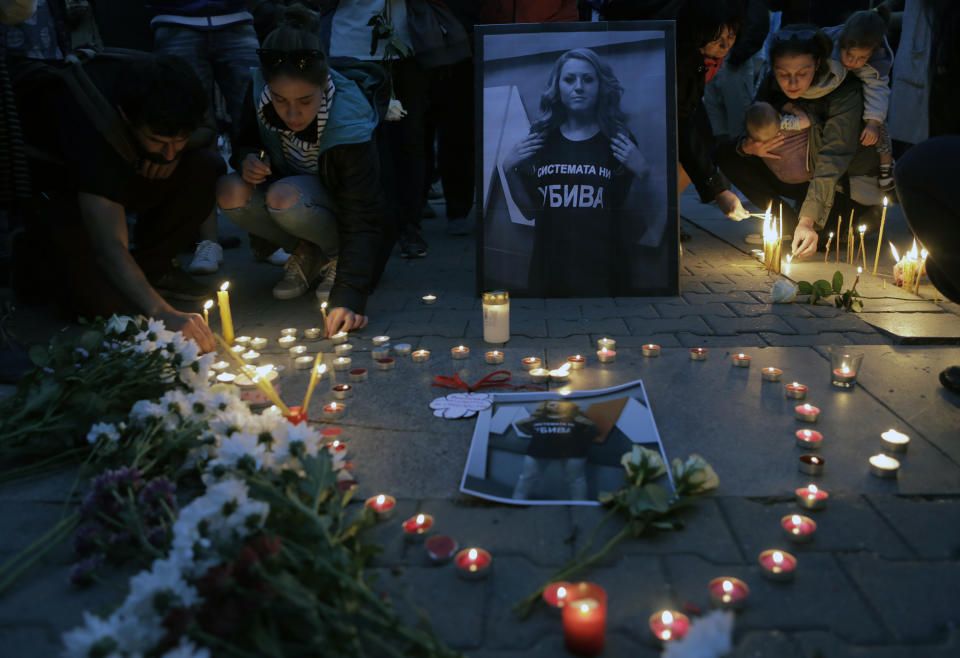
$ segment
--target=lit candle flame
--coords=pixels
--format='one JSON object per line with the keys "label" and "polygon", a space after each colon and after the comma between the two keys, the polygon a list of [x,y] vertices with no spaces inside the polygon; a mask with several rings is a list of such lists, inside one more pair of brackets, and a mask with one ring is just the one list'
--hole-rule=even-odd
{"label": "lit candle flame", "polygon": [[724,592],[728,594],[733,592],[734,587],[732,582],[728,580],[724,580],[722,583],[722,588]]}
{"label": "lit candle flame", "polygon": [[204,310],[208,311],[213,307],[214,303],[213,299],[209,299],[205,301],[203,308]]}
{"label": "lit candle flame", "polygon": [[895,263],[899,263],[901,259],[898,251],[892,242],[888,242],[892,253],[893,257]]}
{"label": "lit candle flame", "polygon": [[471,548],[468,553],[468,559],[471,561],[476,561],[477,557],[478,554],[476,549],[472,548]]}
{"label": "lit candle flame", "polygon": [[563,599],[567,596],[567,591],[565,587],[562,586],[557,589],[556,594],[558,601]]}
{"label": "lit candle flame", "polygon": [[808,495],[814,497],[815,497],[818,492],[818,489],[816,485],[812,484],[811,483],[808,487]]}
{"label": "lit candle flame", "polygon": [[425,515],[421,514],[418,514],[416,518],[416,523],[417,525],[421,525],[424,523],[425,519]]}
{"label": "lit candle flame", "polygon": [[919,251],[917,243],[915,238],[912,246],[910,251],[906,253],[906,258],[910,259],[915,261],[919,259]]}
{"label": "lit candle flame", "polygon": [[772,555],[772,561],[777,565],[781,565],[784,560],[783,555],[780,551],[775,551]]}
{"label": "lit candle flame", "polygon": [[228,290],[229,286],[229,281],[225,281],[220,287],[220,291],[225,292]]}
{"label": "lit candle flame", "polygon": [[377,505],[383,505],[385,501],[385,496],[382,494],[377,496],[376,501]]}
{"label": "lit candle flame", "polygon": [[867,228],[867,226],[862,224],[860,226],[859,224],[858,231],[859,233],[864,234]]}
{"label": "lit candle flame", "polygon": [[883,202],[884,207],[887,207],[888,205],[888,198],[885,196],[884,195]]}
{"label": "lit candle flame", "polygon": [[674,619],[672,613],[669,611],[664,611],[661,616],[661,620],[664,625],[672,625]]}
{"label": "lit candle flame", "polygon": [[862,267],[858,267],[857,270],[858,277],[862,272]]}
{"label": "lit candle flame", "polygon": [[328,303],[327,301],[323,301],[320,307],[322,309],[326,309],[328,305]]}
{"label": "lit candle flame", "polygon": [[585,603],[581,603],[580,606],[579,611],[580,609],[581,614],[587,614],[589,613],[591,608],[589,604]]}
{"label": "lit candle flame", "polygon": [[791,521],[792,525],[798,528],[801,525],[802,521],[801,517],[798,515],[794,515],[791,517]]}

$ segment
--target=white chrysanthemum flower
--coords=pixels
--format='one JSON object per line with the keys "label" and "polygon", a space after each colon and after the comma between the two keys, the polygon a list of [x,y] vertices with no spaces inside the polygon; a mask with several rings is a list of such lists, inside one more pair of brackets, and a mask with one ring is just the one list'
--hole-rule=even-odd
{"label": "white chrysanthemum flower", "polygon": [[127,316],[114,314],[107,322],[106,327],[106,333],[119,335],[124,333],[130,323],[135,323],[134,318]]}
{"label": "white chrysanthemum flower", "polygon": [[211,654],[207,648],[198,648],[185,637],[181,637],[180,643],[174,648],[163,654],[161,658],[210,658]]}
{"label": "white chrysanthemum flower", "polygon": [[129,415],[131,420],[137,422],[142,423],[149,420],[164,418],[166,415],[166,410],[158,404],[147,400],[141,400],[134,403]]}
{"label": "white chrysanthemum flower", "polygon": [[115,640],[117,630],[115,617],[103,619],[84,610],[83,615],[83,625],[66,632],[62,636],[64,647],[63,658],[88,658],[94,645],[104,641]]}
{"label": "white chrysanthemum flower", "polygon": [[147,325],[147,331],[158,335],[158,337],[166,331],[165,325],[163,321],[153,318],[149,318]]}
{"label": "white chrysanthemum flower", "polygon": [[104,438],[110,441],[118,441],[120,437],[120,433],[115,425],[110,423],[97,423],[92,426],[86,437],[87,442],[94,445],[100,438]]}

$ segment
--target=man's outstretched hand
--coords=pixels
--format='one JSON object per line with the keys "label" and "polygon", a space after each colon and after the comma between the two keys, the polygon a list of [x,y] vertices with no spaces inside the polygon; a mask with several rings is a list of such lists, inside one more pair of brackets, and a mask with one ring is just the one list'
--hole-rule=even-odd
{"label": "man's outstretched hand", "polygon": [[365,327],[368,323],[368,317],[364,315],[360,315],[345,307],[336,307],[329,311],[327,315],[326,326],[326,337],[329,337],[336,333],[343,331],[347,332],[353,330]]}

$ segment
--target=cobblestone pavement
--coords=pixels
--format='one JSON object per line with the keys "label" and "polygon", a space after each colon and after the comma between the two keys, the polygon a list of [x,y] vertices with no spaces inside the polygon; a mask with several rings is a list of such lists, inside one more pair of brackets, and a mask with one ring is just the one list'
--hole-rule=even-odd
{"label": "cobblestone pavement", "polygon": [[[658,656],[659,648],[645,624],[652,611],[691,604],[708,609],[707,581],[722,574],[742,578],[752,588],[748,604],[736,617],[734,656],[785,658],[813,656],[879,658],[960,656],[960,560],[960,401],[939,387],[935,376],[944,365],[960,362],[960,348],[941,343],[956,341],[956,305],[932,302],[932,289],[923,288],[919,299],[869,276],[861,284],[871,322],[825,305],[771,304],[772,282],[740,239],[750,227],[731,224],[687,195],[680,202],[692,240],[684,245],[679,298],[513,299],[511,307],[512,338],[503,348],[517,382],[526,382],[518,359],[536,353],[553,365],[576,352],[592,355],[596,337],[617,338],[618,362],[603,367],[593,363],[573,379],[574,388],[596,388],[643,378],[668,458],[698,452],[716,467],[722,486],[688,515],[686,530],[627,541],[583,577],[607,587],[610,603],[606,657]],[[385,547],[374,566],[380,587],[395,594],[402,610],[424,609],[443,638],[472,658],[545,658],[564,655],[560,621],[542,609],[521,623],[509,609],[576,551],[602,514],[596,507],[513,507],[484,503],[461,495],[458,489],[474,424],[433,418],[426,404],[444,391],[430,386],[433,375],[458,373],[470,383],[497,368],[473,357],[455,366],[441,355],[458,343],[483,352],[480,305],[473,293],[475,252],[470,238],[445,236],[441,203],[441,219],[423,222],[431,254],[423,261],[390,260],[382,285],[369,303],[370,326],[354,339],[356,362],[365,360],[371,336],[381,334],[434,351],[426,365],[402,360],[393,372],[371,372],[370,381],[358,386],[343,424],[360,483],[358,499],[384,490],[399,498],[398,520],[421,509],[437,517],[437,531],[490,550],[496,563],[490,579],[474,583],[457,580],[450,567],[429,567],[420,548],[403,545],[395,522],[375,527],[368,536]],[[56,656],[59,633],[77,624],[83,609],[103,610],[121,598],[126,574],[114,573],[106,584],[88,592],[73,592],[66,585],[69,550],[62,546],[0,600],[0,635],[6,656]],[[269,293],[280,269],[250,262],[245,249],[228,251],[225,269],[211,281],[231,278],[236,322],[246,334],[273,336],[281,326],[313,326],[317,317],[315,299],[275,302]],[[73,473],[60,473],[43,479],[0,486],[0,512],[4,521],[0,558],[28,545],[58,518]],[[814,542],[789,549],[800,559],[796,580],[771,584],[761,577],[755,559],[764,548],[784,547],[777,521],[795,509],[790,492],[812,480],[832,494],[827,509],[813,513],[819,526]],[[757,367],[774,365],[810,387],[810,401],[821,407],[826,473],[817,479],[798,473],[793,433],[798,426],[778,384],[761,383]],[[898,479],[884,480],[871,476],[865,459],[879,450],[879,433],[894,426],[914,438]],[[838,393],[828,384],[828,345],[860,344],[866,356],[857,388]],[[837,265],[793,264],[793,278],[828,278]],[[283,378],[284,397],[299,399],[307,377],[291,374]],[[750,352],[756,368],[730,368],[729,353]],[[895,239],[906,236],[903,218],[893,209],[887,228]],[[643,359],[638,346],[649,341],[664,346],[660,359]],[[710,348],[708,361],[692,362],[686,354],[691,345]],[[433,307],[419,304],[426,292],[440,297]],[[840,267],[851,280],[852,266]]]}

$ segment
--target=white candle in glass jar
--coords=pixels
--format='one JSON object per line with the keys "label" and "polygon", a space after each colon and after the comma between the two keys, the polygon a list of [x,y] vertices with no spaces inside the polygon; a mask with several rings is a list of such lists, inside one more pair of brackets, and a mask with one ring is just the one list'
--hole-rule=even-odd
{"label": "white candle in glass jar", "polygon": [[484,334],[484,341],[490,343],[503,343],[508,341],[510,337],[510,328],[509,316],[510,310],[509,293],[504,291],[482,293],[482,311]]}

